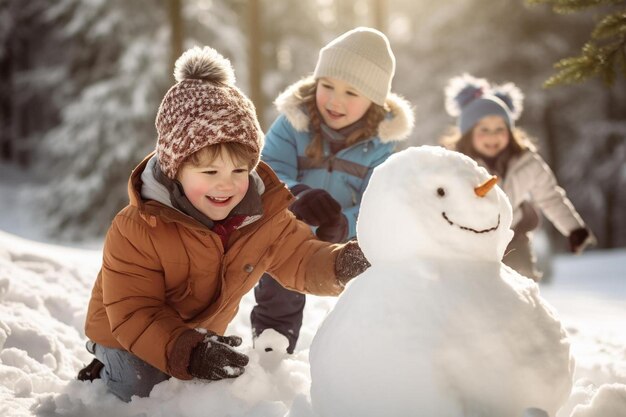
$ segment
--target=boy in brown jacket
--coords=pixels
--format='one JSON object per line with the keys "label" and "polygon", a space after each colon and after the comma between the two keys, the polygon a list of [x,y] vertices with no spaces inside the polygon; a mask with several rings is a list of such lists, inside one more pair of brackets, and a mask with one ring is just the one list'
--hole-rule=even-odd
{"label": "boy in brown jacket", "polygon": [[234,85],[234,75],[229,62],[213,49],[196,47],[185,52],[176,63],[175,75],[178,82],[166,94],[160,106],[156,121],[158,136],[156,152],[150,155],[132,172],[129,182],[130,203],[114,219],[106,237],[102,267],[93,289],[86,320],[87,348],[97,358],[79,373],[80,380],[103,379],[114,394],[128,402],[133,395],[147,396],[154,385],[169,378],[218,380],[240,376],[248,362],[247,356],[232,349],[241,344],[241,337],[222,335],[237,312],[240,300],[267,271],[287,288],[302,292],[321,295],[338,295],[348,281],[369,266],[356,242],[330,244],[317,240],[307,225],[296,220],[287,208],[294,198],[269,167],[259,160],[263,139],[252,103]]}

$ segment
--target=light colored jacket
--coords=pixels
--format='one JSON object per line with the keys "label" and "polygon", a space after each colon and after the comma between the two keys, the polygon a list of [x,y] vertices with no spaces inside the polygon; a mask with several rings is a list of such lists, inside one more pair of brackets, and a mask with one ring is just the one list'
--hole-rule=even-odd
{"label": "light colored jacket", "polygon": [[522,215],[520,208],[521,203],[526,200],[530,201],[538,207],[559,232],[566,236],[575,229],[585,227],[585,223],[575,209],[563,190],[557,183],[555,176],[552,171],[537,152],[531,150],[527,150],[521,154],[511,159],[507,168],[506,178],[499,184],[509,199],[513,208],[513,215],[512,228],[520,222]]}
{"label": "light colored jacket", "polygon": [[[335,261],[344,245],[327,243],[317,240],[307,225],[296,220],[287,208],[294,198],[267,165],[261,162],[255,171],[261,181],[263,216],[235,231],[230,235],[226,254],[218,235],[191,217],[159,201],[141,199],[142,174],[149,161],[147,157],[132,173],[129,182],[130,203],[114,219],[105,239],[102,268],[94,285],[86,319],[85,333],[93,342],[109,347],[127,350],[146,362],[168,374],[184,379],[191,378],[186,369],[191,349],[202,335],[189,329],[200,327],[222,334],[237,312],[241,298],[254,287],[264,272],[268,271],[284,286],[293,290],[321,295],[337,295],[344,288],[335,276]],[[194,339],[181,344],[179,339]]]}
{"label": "light colored jacket", "polygon": [[276,99],[275,104],[280,114],[266,134],[264,147],[262,151],[262,160],[269,164],[279,177],[290,189],[297,184],[304,184],[312,188],[320,188],[329,192],[340,204],[349,224],[348,238],[356,236],[356,222],[363,193],[368,183],[374,168],[386,160],[393,153],[396,142],[405,140],[413,129],[414,118],[410,105],[406,100],[392,93],[386,98],[386,104],[390,110],[387,116],[378,127],[378,136],[366,138],[330,156],[329,144],[324,143],[326,156],[324,161],[317,163],[306,156],[305,152],[312,139],[309,129],[310,119],[301,99],[295,94],[306,79],[292,85]]}

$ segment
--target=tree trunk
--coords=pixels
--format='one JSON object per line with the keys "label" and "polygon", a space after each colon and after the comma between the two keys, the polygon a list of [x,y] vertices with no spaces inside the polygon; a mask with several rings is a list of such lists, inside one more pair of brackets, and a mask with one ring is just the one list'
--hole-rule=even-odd
{"label": "tree trunk", "polygon": [[336,32],[335,37],[346,31],[353,29],[357,24],[357,20],[355,16],[355,5],[353,0],[335,0],[335,10]]}
{"label": "tree trunk", "polygon": [[387,0],[371,0],[371,13],[373,25],[374,27],[384,33],[386,33],[387,27],[388,18],[387,11]]}
{"label": "tree trunk", "polygon": [[[620,168],[626,162],[622,160],[623,164],[616,164],[616,170],[606,182],[606,187],[604,190],[606,213],[603,217],[604,221],[605,241],[603,247],[612,248],[619,246],[619,233],[620,219],[618,213],[623,212],[623,208],[619,207],[620,201],[618,197],[619,190],[624,185],[620,178]],[[623,122],[626,113],[626,105],[618,96],[618,87],[607,91],[606,109],[607,121],[617,123]],[[614,155],[618,150],[619,144],[624,138],[615,132],[609,132],[608,136],[605,140],[606,152],[610,155]],[[624,84],[618,82],[618,86]]]}
{"label": "tree trunk", "polygon": [[263,114],[265,107],[265,101],[262,88],[262,77],[263,73],[262,56],[263,36],[262,32],[260,0],[249,0],[248,15],[248,35],[249,39],[248,43],[249,49],[249,71],[250,97],[256,108],[257,118],[262,129],[265,130],[265,126]]}
{"label": "tree trunk", "polygon": [[12,53],[11,38],[9,38],[4,48],[6,53],[0,61],[0,80],[2,80],[0,86],[0,159],[11,160],[14,154],[13,137],[11,124],[12,118],[12,64]]}
{"label": "tree trunk", "polygon": [[181,0],[168,0],[168,10],[171,32],[170,59],[169,73],[172,78],[173,74],[175,63],[178,58],[183,53],[184,31],[184,25],[182,17],[182,7]]}
{"label": "tree trunk", "polygon": [[[554,109],[559,107],[549,98],[547,98],[542,120],[545,131],[545,145],[543,155],[547,163],[552,169],[558,181],[558,175],[559,161],[557,156],[559,155],[557,142],[558,140],[559,128],[557,124],[556,115]],[[561,236],[554,226],[544,220],[543,224],[549,227],[544,227],[550,240],[551,246],[561,248],[562,246]]]}

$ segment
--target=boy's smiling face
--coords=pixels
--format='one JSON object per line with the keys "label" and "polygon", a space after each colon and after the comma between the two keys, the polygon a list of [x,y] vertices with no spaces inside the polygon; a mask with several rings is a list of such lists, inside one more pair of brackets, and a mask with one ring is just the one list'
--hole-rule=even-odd
{"label": "boy's smiling face", "polygon": [[247,162],[235,161],[223,147],[220,153],[213,161],[204,161],[199,165],[183,164],[177,177],[183,188],[185,194],[193,206],[213,221],[219,221],[225,219],[235,206],[241,202],[249,188],[249,170]]}

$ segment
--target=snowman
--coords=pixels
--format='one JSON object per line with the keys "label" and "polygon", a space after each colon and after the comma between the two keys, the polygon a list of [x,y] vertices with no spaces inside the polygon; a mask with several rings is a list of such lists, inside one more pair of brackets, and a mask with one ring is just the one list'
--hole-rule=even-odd
{"label": "snowman", "polygon": [[518,417],[530,415],[554,415],[568,397],[572,386],[573,362],[565,332],[554,312],[539,295],[537,284],[501,263],[504,251],[513,234],[510,228],[512,212],[508,199],[490,175],[467,156],[438,147],[422,146],[399,151],[375,170],[362,200],[357,229],[360,244],[372,267],[349,284],[313,340],[310,351],[311,401],[316,414],[323,417],[339,416]]}

